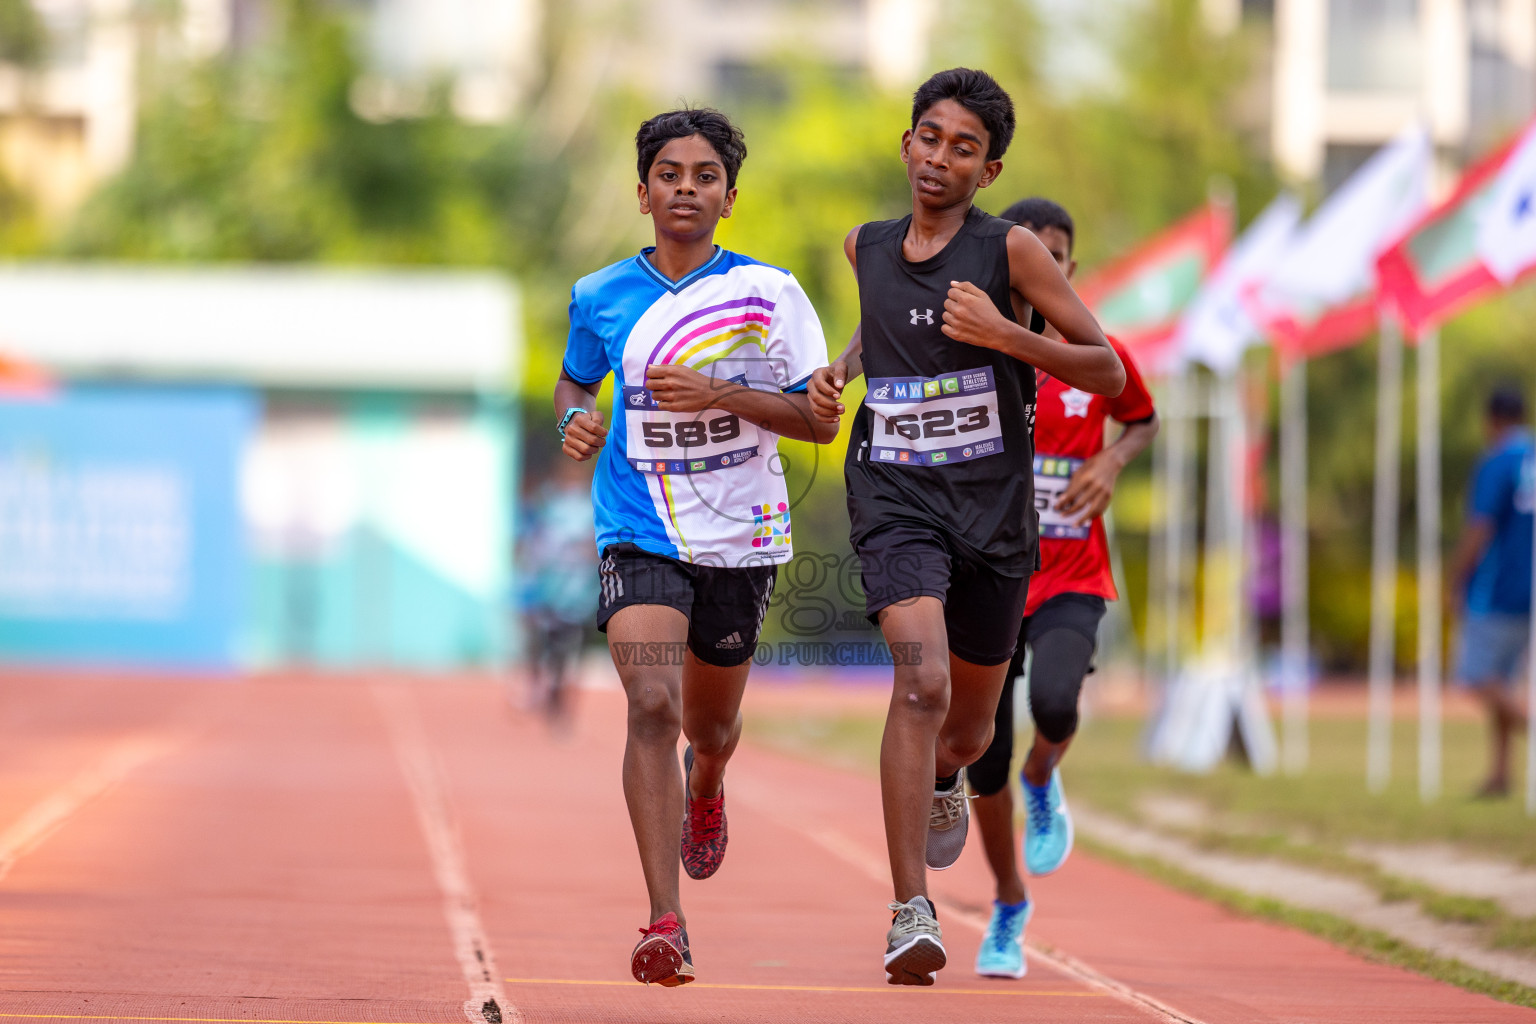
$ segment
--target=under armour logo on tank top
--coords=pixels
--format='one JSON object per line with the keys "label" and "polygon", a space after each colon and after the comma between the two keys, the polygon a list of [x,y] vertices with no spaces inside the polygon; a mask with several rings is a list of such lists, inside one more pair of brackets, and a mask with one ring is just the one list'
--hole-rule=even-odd
{"label": "under armour logo on tank top", "polygon": [[854,542],[892,522],[919,520],[940,529],[1005,572],[1028,572],[1035,561],[1037,530],[1033,496],[1034,467],[1031,421],[1036,388],[1034,368],[995,350],[961,343],[944,334],[941,315],[952,281],[969,281],[987,294],[1007,320],[1018,322],[1012,303],[1006,237],[1013,225],[973,208],[955,236],[933,258],[909,262],[901,250],[912,218],[862,225],[856,244],[864,365],[869,390],[854,423],[845,467]]}

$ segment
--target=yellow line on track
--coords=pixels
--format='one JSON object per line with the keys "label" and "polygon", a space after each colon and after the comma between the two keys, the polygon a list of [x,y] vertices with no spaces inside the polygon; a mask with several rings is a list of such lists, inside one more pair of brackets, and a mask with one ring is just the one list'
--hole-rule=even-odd
{"label": "yellow line on track", "polygon": [[[692,990],[707,989],[796,992],[885,993],[918,990],[954,995],[1082,997],[1103,998],[1105,994],[1089,990],[1067,991],[1030,989],[1013,987],[956,989],[943,987],[901,986],[871,987],[710,983],[693,982],[681,987]],[[502,980],[510,984],[621,987],[634,988],[637,983],[633,981],[566,979],[509,978]]]}

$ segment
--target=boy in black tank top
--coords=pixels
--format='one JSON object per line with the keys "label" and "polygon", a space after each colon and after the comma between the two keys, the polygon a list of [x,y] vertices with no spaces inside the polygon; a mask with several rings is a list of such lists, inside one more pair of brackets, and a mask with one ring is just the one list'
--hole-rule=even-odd
{"label": "boy in black tank top", "polygon": [[[817,416],[835,422],[846,411],[838,399],[850,375],[868,374],[868,393],[854,420],[845,469],[853,546],[860,557],[868,613],[880,626],[898,664],[881,750],[882,796],[895,895],[884,963],[890,984],[930,985],[947,960],[935,911],[927,896],[925,867],[946,868],[960,855],[968,826],[963,769],[986,750],[1036,558],[1037,525],[1033,508],[1032,436],[1035,366],[1084,391],[1115,396],[1125,384],[1123,366],[1049,254],[1034,234],[973,208],[974,193],[997,179],[1014,127],[1013,103],[985,72],[954,68],[935,75],[918,89],[901,149],[913,197],[911,216],[854,228],[844,245],[860,285],[861,324],[844,355],[814,374],[808,391]],[[1071,343],[1048,340],[1024,327],[1031,305]]]}

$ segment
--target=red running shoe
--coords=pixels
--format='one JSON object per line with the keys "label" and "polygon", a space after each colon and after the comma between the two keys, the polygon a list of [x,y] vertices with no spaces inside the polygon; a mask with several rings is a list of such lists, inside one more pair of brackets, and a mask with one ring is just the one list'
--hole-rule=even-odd
{"label": "red running shoe", "polygon": [[673,913],[668,912],[648,927],[640,930],[643,937],[633,952],[631,968],[633,976],[642,983],[673,987],[683,985],[694,980],[695,976],[686,932]]}
{"label": "red running shoe", "polygon": [[697,880],[707,879],[717,871],[723,860],[728,840],[723,791],[711,798],[692,798],[688,781],[693,763],[693,754],[691,745],[685,749],[685,812],[681,840],[681,859],[688,876]]}

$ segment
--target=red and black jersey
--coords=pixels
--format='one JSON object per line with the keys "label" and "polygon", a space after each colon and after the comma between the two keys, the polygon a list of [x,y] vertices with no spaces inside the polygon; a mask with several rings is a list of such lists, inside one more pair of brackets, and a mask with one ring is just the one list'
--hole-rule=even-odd
{"label": "red and black jersey", "polygon": [[1053,507],[1079,465],[1104,449],[1105,418],[1130,424],[1150,418],[1155,412],[1152,398],[1129,351],[1113,338],[1108,339],[1125,367],[1126,385],[1120,396],[1110,398],[1081,391],[1038,371],[1034,462],[1035,506],[1040,515],[1040,566],[1031,580],[1025,614],[1030,615],[1048,598],[1065,593],[1095,594],[1111,601],[1118,597],[1111,570],[1106,533],[1101,518],[1080,527],[1055,513]]}

